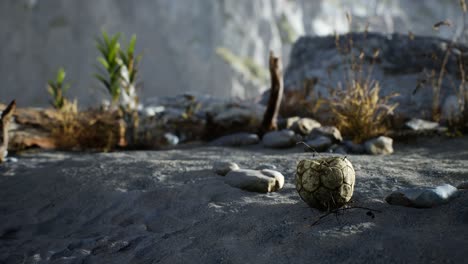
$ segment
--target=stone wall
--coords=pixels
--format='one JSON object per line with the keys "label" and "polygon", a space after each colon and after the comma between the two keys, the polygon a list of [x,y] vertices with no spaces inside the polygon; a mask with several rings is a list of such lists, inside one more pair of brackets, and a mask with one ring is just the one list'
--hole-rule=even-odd
{"label": "stone wall", "polygon": [[[349,9],[355,16],[353,30],[361,30],[365,21],[371,21],[370,30],[388,32],[412,30],[415,34],[432,34],[432,23],[452,16],[454,23],[459,22],[458,1],[429,0],[425,1],[387,1],[367,0],[351,1],[303,0],[215,0],[140,0],[136,1],[120,0],[1,0],[0,5],[0,39],[2,43],[0,51],[0,102],[6,102],[16,97],[21,105],[45,106],[48,100],[45,88],[46,81],[53,77],[59,67],[64,66],[72,86],[69,96],[78,98],[82,105],[97,104],[107,94],[92,77],[97,55],[94,39],[103,29],[111,33],[122,32],[128,37],[132,34],[137,34],[137,50],[144,55],[141,67],[142,98],[171,95],[192,91],[222,97],[234,97],[245,98],[258,96],[267,86],[267,79],[252,72],[252,65],[234,65],[232,61],[228,63],[219,55],[220,48],[242,58],[251,58],[248,62],[254,66],[266,67],[268,53],[270,49],[282,54],[287,64],[292,43],[301,35],[330,35],[335,29],[339,32],[349,31],[344,14]],[[443,31],[437,35],[451,36],[453,32]]]}

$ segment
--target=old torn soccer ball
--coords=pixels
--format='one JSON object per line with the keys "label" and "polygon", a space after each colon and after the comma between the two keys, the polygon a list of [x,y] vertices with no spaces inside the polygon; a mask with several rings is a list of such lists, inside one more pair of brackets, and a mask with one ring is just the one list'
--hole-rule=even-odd
{"label": "old torn soccer ball", "polygon": [[301,198],[310,206],[317,209],[327,211],[339,208],[346,204],[351,198],[354,190],[355,176],[355,171],[350,161],[345,157],[329,157],[325,158],[310,160],[301,160],[297,166],[296,177],[296,188]]}

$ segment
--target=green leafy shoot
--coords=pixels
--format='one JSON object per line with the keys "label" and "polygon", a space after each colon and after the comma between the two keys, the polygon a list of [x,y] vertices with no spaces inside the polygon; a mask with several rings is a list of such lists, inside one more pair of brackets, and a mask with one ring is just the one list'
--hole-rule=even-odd
{"label": "green leafy shoot", "polygon": [[136,35],[133,35],[130,40],[127,48],[126,51],[122,50],[120,50],[120,59],[122,60],[122,64],[125,66],[128,71],[128,79],[123,76],[122,76],[125,81],[127,82],[126,87],[124,87],[128,92],[128,88],[132,85],[135,85],[137,77],[138,69],[137,67],[142,58],[141,55],[135,57]]}
{"label": "green leafy shoot", "polygon": [[97,38],[96,43],[97,48],[99,51],[101,56],[97,59],[104,72],[102,75],[98,73],[94,75],[103,85],[107,90],[111,96],[113,106],[117,103],[119,99],[121,91],[120,80],[120,75],[121,63],[119,63],[120,44],[119,41],[120,37],[120,33],[115,34],[115,35],[111,37],[103,30],[101,39]]}
{"label": "green leafy shoot", "polygon": [[64,84],[65,79],[66,77],[66,73],[64,69],[60,68],[57,73],[55,80],[49,80],[48,82],[47,89],[52,98],[50,102],[53,107],[58,110],[61,110],[64,106],[66,102],[66,100],[64,96],[64,93],[70,88],[70,84]]}

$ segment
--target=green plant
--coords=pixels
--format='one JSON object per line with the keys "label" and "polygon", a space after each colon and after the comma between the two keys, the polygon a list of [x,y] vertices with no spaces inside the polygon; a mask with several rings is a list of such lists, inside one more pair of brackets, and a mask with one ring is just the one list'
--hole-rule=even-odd
{"label": "green plant", "polygon": [[137,36],[133,35],[130,40],[128,46],[126,50],[120,50],[119,53],[122,66],[120,72],[122,91],[123,107],[127,108],[126,112],[137,108],[138,102],[138,97],[136,91],[138,72],[138,65],[141,60],[142,56],[135,56],[136,37]]}
{"label": "green plant", "polygon": [[122,61],[122,66],[125,66],[127,72],[126,76],[121,76],[124,80],[126,84],[122,87],[128,91],[130,86],[135,86],[137,77],[138,69],[138,64],[143,56],[140,55],[135,57],[136,34],[131,37],[131,38],[127,48],[125,51],[120,49],[119,52],[120,58]]}
{"label": "green plant", "polygon": [[96,45],[102,57],[98,57],[98,61],[104,69],[104,73],[102,74],[97,73],[95,76],[104,86],[107,90],[111,96],[113,106],[117,105],[121,92],[121,74],[120,72],[122,65],[119,61],[120,45],[119,41],[120,37],[120,33],[115,34],[115,35],[111,37],[103,30],[101,39],[97,38],[96,41]]}
{"label": "green plant", "polygon": [[52,98],[51,102],[50,102],[53,107],[58,110],[61,110],[65,105],[67,100],[65,99],[64,94],[70,87],[70,84],[64,84],[66,73],[64,69],[60,68],[57,73],[55,80],[49,80],[48,82],[47,89]]}
{"label": "green plant", "polygon": [[114,108],[118,106],[119,99],[122,99],[120,106],[124,108],[123,111],[133,111],[138,106],[138,97],[136,91],[138,72],[138,65],[142,57],[135,55],[136,37],[134,34],[128,43],[128,47],[124,50],[120,43],[120,33],[110,36],[105,32],[102,33],[102,38],[96,40],[98,49],[101,55],[98,60],[104,72],[101,74],[95,74],[95,76],[105,87],[111,96],[112,100],[111,104]]}

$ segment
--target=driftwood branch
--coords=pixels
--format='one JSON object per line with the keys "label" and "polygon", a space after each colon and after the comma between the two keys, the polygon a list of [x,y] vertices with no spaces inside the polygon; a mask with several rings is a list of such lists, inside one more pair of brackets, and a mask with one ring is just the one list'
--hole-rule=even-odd
{"label": "driftwood branch", "polygon": [[278,129],[277,124],[277,119],[280,106],[282,100],[284,87],[283,83],[282,68],[281,62],[279,58],[274,56],[273,52],[270,52],[269,61],[269,67],[271,79],[271,86],[270,95],[266,111],[265,112],[261,128],[260,129],[260,134],[262,135],[267,132]]}
{"label": "driftwood branch", "polygon": [[0,163],[3,162],[4,158],[6,155],[8,147],[8,140],[9,142],[8,132],[9,124],[11,120],[11,118],[16,108],[16,103],[14,99],[3,111],[1,115],[0,128],[1,132],[0,139]]}
{"label": "driftwood branch", "polygon": [[370,208],[358,206],[350,206],[348,207],[340,208],[332,210],[320,216],[316,221],[311,224],[311,226],[314,226],[318,224],[322,219],[327,217],[330,215],[335,214],[336,217],[339,214],[337,213],[343,212],[347,210],[358,209],[366,210],[369,212],[365,213],[372,218],[373,218],[376,216],[372,213],[374,212],[381,213],[382,211]]}

